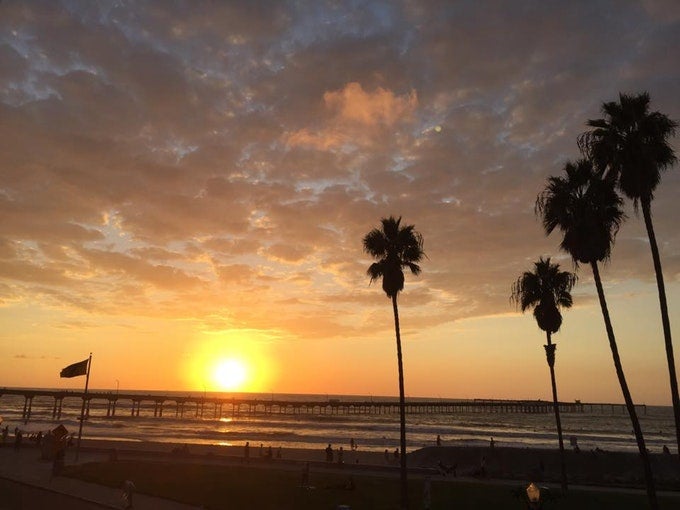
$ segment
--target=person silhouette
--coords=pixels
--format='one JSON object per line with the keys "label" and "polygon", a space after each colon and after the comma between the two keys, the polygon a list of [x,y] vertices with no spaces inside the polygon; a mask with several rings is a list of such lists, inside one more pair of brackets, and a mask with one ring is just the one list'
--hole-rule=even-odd
{"label": "person silhouette", "polygon": [[123,508],[128,509],[133,508],[133,495],[136,487],[134,483],[130,480],[125,480],[122,484],[121,489],[123,494],[121,494],[124,506]]}
{"label": "person silhouette", "polygon": [[306,462],[303,468],[302,473],[302,478],[301,487],[304,488],[309,488],[310,463]]}

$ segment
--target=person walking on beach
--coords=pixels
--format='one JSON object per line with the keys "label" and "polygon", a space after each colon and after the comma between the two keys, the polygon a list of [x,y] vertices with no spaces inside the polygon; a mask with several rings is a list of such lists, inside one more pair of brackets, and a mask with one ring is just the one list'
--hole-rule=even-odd
{"label": "person walking on beach", "polygon": [[135,488],[134,483],[130,480],[125,480],[121,486],[122,492],[121,496],[123,503],[123,508],[127,510],[133,508],[133,495]]}
{"label": "person walking on beach", "polygon": [[250,449],[249,442],[247,441],[244,447],[244,458],[246,463],[249,463]]}
{"label": "person walking on beach", "polygon": [[326,461],[330,463],[332,463],[333,459],[333,451],[330,443],[329,443],[325,450],[326,454]]}
{"label": "person walking on beach", "polygon": [[307,462],[306,462],[303,468],[302,473],[302,478],[301,487],[307,489],[305,488],[309,488],[310,465],[310,464],[311,463]]}
{"label": "person walking on beach", "polygon": [[50,482],[54,476],[60,476],[64,468],[64,464],[65,452],[64,448],[61,447],[57,449],[54,455],[50,480]]}
{"label": "person walking on beach", "polygon": [[442,444],[442,442],[441,437],[438,433],[436,440],[436,444],[439,448]]}
{"label": "person walking on beach", "polygon": [[344,461],[343,456],[344,458],[344,451],[342,446],[340,446],[338,452],[338,464],[342,465]]}
{"label": "person walking on beach", "polygon": [[22,432],[18,429],[19,428],[15,429],[15,440],[14,445],[15,449],[20,449],[22,441]]}

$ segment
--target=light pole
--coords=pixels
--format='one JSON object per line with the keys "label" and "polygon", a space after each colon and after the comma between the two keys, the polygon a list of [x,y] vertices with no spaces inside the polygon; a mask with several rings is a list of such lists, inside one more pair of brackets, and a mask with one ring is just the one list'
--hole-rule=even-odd
{"label": "light pole", "polygon": [[116,379],[116,398],[118,397],[119,391],[119,381],[120,380]]}
{"label": "light pole", "polygon": [[533,510],[534,509],[541,509],[541,490],[536,484],[532,482],[526,489],[527,498],[528,502],[528,508]]}

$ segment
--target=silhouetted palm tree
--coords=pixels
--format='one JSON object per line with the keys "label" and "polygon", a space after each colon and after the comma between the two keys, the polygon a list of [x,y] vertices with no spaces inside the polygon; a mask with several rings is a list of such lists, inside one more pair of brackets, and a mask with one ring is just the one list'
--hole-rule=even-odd
{"label": "silhouetted palm tree", "polygon": [[367,271],[371,283],[376,280],[382,278],[382,287],[387,296],[392,299],[396,337],[399,387],[401,466],[401,505],[404,509],[408,508],[408,496],[406,452],[405,399],[403,369],[397,295],[404,287],[404,276],[403,269],[408,267],[414,275],[418,275],[422,269],[417,263],[424,257],[423,244],[423,238],[415,229],[414,225],[400,226],[401,218],[390,217],[381,219],[382,227],[371,230],[363,239],[363,250],[378,261],[371,264]]}
{"label": "silhouetted palm tree", "polygon": [[634,204],[636,211],[641,207],[650,245],[657,284],[675,421],[678,452],[680,457],[680,399],[674,357],[670,323],[661,262],[652,220],[651,205],[656,187],[660,183],[661,173],[678,160],[667,140],[674,135],[677,124],[659,111],[649,112],[649,96],[646,92],[635,95],[619,94],[619,102],[607,102],[601,107],[604,118],[588,121],[587,125],[593,128],[579,137],[579,145],[584,153],[588,155],[596,165],[596,169],[608,179],[616,180],[619,188]]}
{"label": "silhouetted palm tree", "polygon": [[557,228],[564,234],[559,247],[570,254],[577,267],[579,263],[590,264],[592,270],[616,372],[632,424],[639,451],[643,464],[649,502],[653,510],[658,509],[655,487],[648,454],[637,414],[624,374],[599,272],[598,263],[609,259],[615,236],[625,216],[621,208],[622,200],[616,193],[613,182],[600,179],[595,174],[592,163],[587,160],[580,160],[575,163],[568,162],[565,167],[566,177],[550,177],[544,191],[537,197],[536,212],[542,216],[542,223],[547,235]]}
{"label": "silhouetted palm tree", "polygon": [[547,343],[544,347],[550,371],[554,410],[558,435],[561,464],[562,489],[566,491],[568,487],[562,430],[554,368],[556,344],[551,342],[551,335],[559,330],[562,323],[560,308],[570,308],[573,302],[570,292],[577,280],[576,275],[570,272],[560,271],[558,264],[552,264],[549,258],[545,259],[541,257],[538,262],[534,262],[534,271],[523,273],[512,286],[511,300],[517,304],[523,313],[529,308],[533,308],[533,314],[540,329],[546,332]]}

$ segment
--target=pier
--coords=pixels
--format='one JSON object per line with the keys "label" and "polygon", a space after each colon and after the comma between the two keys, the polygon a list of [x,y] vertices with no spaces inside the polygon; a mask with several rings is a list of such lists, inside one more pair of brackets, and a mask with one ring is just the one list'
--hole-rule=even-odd
{"label": "pier", "polygon": [[[311,400],[281,400],[257,398],[234,398],[214,397],[206,395],[186,396],[92,391],[85,394],[81,391],[47,390],[34,390],[2,388],[0,392],[0,415],[2,408],[2,396],[7,395],[24,397],[22,419],[26,424],[31,418],[34,398],[51,401],[52,419],[57,420],[61,419],[64,399],[85,400],[85,418],[92,416],[107,417],[125,416],[136,417],[142,416],[158,418],[171,417],[177,418],[214,419],[244,415],[288,414],[343,415],[366,414],[371,415],[398,414],[400,404],[395,400],[345,400],[341,399]],[[464,400],[406,399],[406,414],[510,413],[540,414],[553,412],[553,402],[540,400],[496,400],[486,399]],[[578,400],[574,402],[559,402],[560,413],[626,414],[625,404],[601,403],[583,403]],[[646,415],[646,405],[636,405],[637,410]]]}

